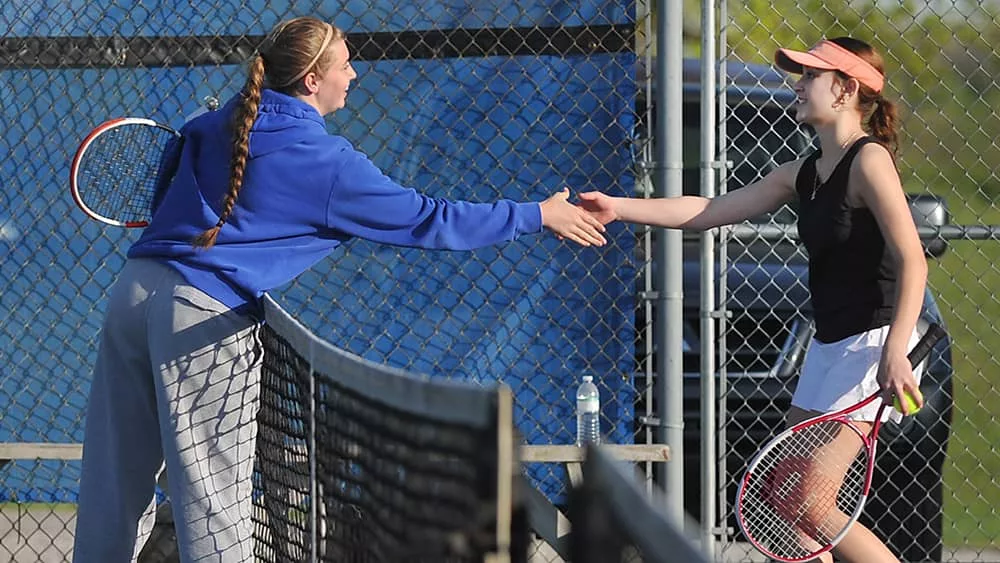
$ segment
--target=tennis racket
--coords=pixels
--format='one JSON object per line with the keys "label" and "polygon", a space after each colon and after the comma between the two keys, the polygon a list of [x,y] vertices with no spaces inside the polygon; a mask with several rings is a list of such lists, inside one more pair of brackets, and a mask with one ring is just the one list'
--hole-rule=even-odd
{"label": "tennis racket", "polygon": [[[805,562],[833,549],[860,516],[871,485],[876,451],[876,443],[883,413],[891,402],[882,400],[870,432],[866,436],[847,416],[877,400],[883,395],[879,392],[850,407],[809,419],[787,429],[768,442],[751,461],[739,487],[736,506],[737,522],[752,545],[768,557],[783,562]],[[932,324],[908,355],[911,366],[917,366],[946,332],[937,324]]]}
{"label": "tennis racket", "polygon": [[75,153],[70,170],[70,188],[74,201],[89,217],[108,224],[123,227],[143,227],[147,225],[158,198],[172,177],[181,144],[181,134],[170,127],[145,118],[128,117],[109,120],[99,125],[86,136]]}

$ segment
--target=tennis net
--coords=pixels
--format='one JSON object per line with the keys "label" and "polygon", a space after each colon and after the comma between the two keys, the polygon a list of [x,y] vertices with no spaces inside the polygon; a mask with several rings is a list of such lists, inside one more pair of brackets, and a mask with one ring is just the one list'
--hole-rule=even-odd
{"label": "tennis net", "polygon": [[270,298],[265,299],[264,355],[254,481],[254,530],[257,561],[332,561],[343,562],[398,561],[472,562],[510,560],[512,489],[515,472],[510,390],[503,386],[488,387],[423,379],[402,371],[365,360],[317,338]]}

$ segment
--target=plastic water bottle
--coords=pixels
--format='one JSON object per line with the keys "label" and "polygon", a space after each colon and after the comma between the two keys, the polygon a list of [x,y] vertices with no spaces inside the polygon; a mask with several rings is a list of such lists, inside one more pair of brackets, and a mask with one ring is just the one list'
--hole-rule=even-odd
{"label": "plastic water bottle", "polygon": [[585,374],[583,381],[577,389],[576,394],[577,436],[576,440],[578,447],[588,443],[600,444],[599,406],[599,394],[597,386],[593,382],[593,377]]}

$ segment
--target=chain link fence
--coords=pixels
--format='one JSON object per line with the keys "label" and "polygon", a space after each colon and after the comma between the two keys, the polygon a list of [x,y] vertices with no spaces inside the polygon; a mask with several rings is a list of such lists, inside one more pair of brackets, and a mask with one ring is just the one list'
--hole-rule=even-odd
{"label": "chain link fence", "polygon": [[[569,2],[427,2],[407,7],[371,0],[328,3],[250,2],[175,6],[120,0],[111,5],[48,1],[0,6],[0,97],[5,124],[0,195],[0,444],[0,561],[65,561],[71,552],[84,409],[106,295],[138,233],[89,222],[70,202],[67,177],[72,152],[87,131],[106,118],[136,114],[179,126],[209,95],[225,101],[242,87],[244,63],[273,24],[298,15],[320,16],[346,30],[359,75],[344,109],[327,119],[330,132],[345,136],[395,180],[438,198],[540,200],[563,187],[620,194],[648,194],[652,117],[655,109],[653,37],[662,25],[643,3],[597,0]],[[899,166],[932,259],[926,319],[943,318],[952,338],[937,350],[923,387],[930,408],[884,433],[879,489],[866,518],[906,560],[1000,561],[1000,450],[1000,429],[991,409],[1000,394],[994,387],[998,261],[995,230],[970,227],[1000,223],[996,110],[1000,6],[995,2],[870,3],[812,0],[791,5],[725,2],[713,4],[720,29],[702,29],[699,2],[684,3],[684,192],[700,193],[699,171],[718,159],[719,189],[734,189],[811,149],[812,138],[790,118],[790,82],[769,65],[776,47],[806,48],[823,37],[853,35],[872,42],[886,57],[889,97],[902,103],[904,140]],[[573,442],[573,391],[582,374],[594,373],[602,394],[602,429],[612,443],[655,442],[653,311],[653,232],[612,224],[607,247],[579,250],[545,234],[470,253],[425,252],[354,241],[273,296],[317,335],[366,358],[435,377],[504,382],[513,387],[518,428],[528,443]],[[755,447],[781,426],[810,326],[803,253],[793,239],[794,208],[719,235],[716,311],[701,310],[697,245],[672,267],[684,267],[684,452],[684,509],[698,518],[706,494],[717,515],[703,520],[720,560],[758,561],[736,534],[731,507],[737,476]],[[699,42],[703,32],[718,38],[718,134],[724,157],[711,159],[699,154]],[[718,319],[718,419],[702,420],[700,406],[700,322],[706,312]],[[566,475],[559,464],[534,464],[527,467],[533,483],[557,504],[563,502]],[[717,432],[717,490],[703,489],[698,442]],[[535,553],[535,560],[559,560],[547,549]],[[71,448],[43,450],[33,444],[68,444]]]}
{"label": "chain link fence", "polygon": [[[922,385],[928,408],[883,432],[875,486],[863,520],[905,561],[1000,561],[1000,492],[999,427],[992,407],[1000,397],[995,385],[998,360],[994,351],[1000,338],[997,326],[998,236],[997,175],[998,146],[994,134],[1000,124],[996,39],[1000,36],[1000,2],[896,2],[807,1],[794,4],[720,3],[720,58],[728,61],[725,119],[720,121],[720,138],[727,139],[726,158],[734,163],[725,184],[730,190],[762,176],[778,164],[810,150],[789,120],[790,82],[772,74],[773,53],[778,46],[805,50],[823,38],[853,36],[871,43],[885,58],[887,81],[885,96],[900,105],[903,136],[898,164],[915,218],[924,236],[930,270],[923,321],[943,319],[951,338],[931,355]],[[727,277],[726,297],[719,297],[730,315],[723,323],[720,357],[726,378],[719,405],[723,416],[719,473],[720,527],[727,528],[726,560],[746,560],[734,527],[732,498],[748,452],[780,426],[794,386],[803,335],[809,334],[802,253],[793,240],[793,208],[761,220],[763,229],[737,229],[727,239],[729,252],[720,265]]]}
{"label": "chain link fence", "polygon": [[[358,78],[352,86],[347,108],[328,118],[328,130],[347,138],[396,181],[434,197],[451,199],[540,201],[568,185],[574,192],[597,190],[625,194],[633,192],[630,149],[634,123],[634,10],[628,2],[601,0],[578,2],[426,2],[408,7],[368,0],[341,3],[264,1],[158,5],[130,0],[68,4],[55,1],[4,4],[1,9],[0,72],[5,129],[0,229],[3,252],[0,298],[0,443],[8,444],[0,472],[0,560],[68,561],[71,547],[86,397],[108,290],[138,233],[89,222],[70,202],[67,176],[74,149],[90,129],[113,116],[143,116],[178,127],[210,96],[225,102],[244,85],[244,64],[265,35],[278,21],[301,15],[319,16],[346,30]],[[635,377],[635,235],[616,225],[605,248],[581,249],[545,233],[493,248],[466,253],[429,252],[354,241],[273,296],[319,336],[368,359],[435,377],[486,382],[501,379],[515,390],[519,431],[528,443],[569,444],[575,439],[574,391],[584,373],[598,374],[603,398],[603,431],[611,442],[635,441],[634,412],[647,383]],[[556,503],[565,496],[565,471],[558,463],[528,466],[533,483]],[[35,445],[68,444],[54,461]]]}

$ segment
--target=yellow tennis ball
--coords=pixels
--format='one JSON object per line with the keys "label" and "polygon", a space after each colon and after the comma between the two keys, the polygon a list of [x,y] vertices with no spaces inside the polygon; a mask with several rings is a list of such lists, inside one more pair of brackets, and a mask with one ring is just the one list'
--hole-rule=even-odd
{"label": "yellow tennis ball", "polygon": [[[915,414],[920,410],[914,397],[908,393],[906,393],[905,398],[907,406],[909,410],[910,415]],[[901,413],[905,413],[903,409],[898,396],[894,398],[893,404],[894,408]],[[919,394],[919,390],[917,393]]]}

